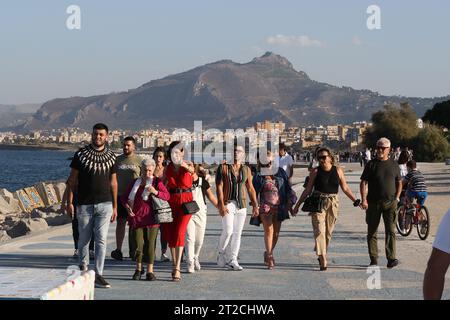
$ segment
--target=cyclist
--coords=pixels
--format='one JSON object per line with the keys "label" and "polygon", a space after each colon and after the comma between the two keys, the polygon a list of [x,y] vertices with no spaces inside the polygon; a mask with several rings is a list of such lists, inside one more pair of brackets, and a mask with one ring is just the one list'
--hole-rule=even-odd
{"label": "cyclist", "polygon": [[[427,197],[427,187],[425,181],[424,175],[417,169],[416,161],[410,159],[407,163],[408,174],[404,177],[403,181],[404,189],[406,189],[406,196],[407,212],[414,214],[415,209],[412,205],[414,199],[417,199],[417,203],[421,206],[423,206]],[[419,221],[423,221],[423,216],[419,216]],[[422,229],[427,226],[422,225]]]}

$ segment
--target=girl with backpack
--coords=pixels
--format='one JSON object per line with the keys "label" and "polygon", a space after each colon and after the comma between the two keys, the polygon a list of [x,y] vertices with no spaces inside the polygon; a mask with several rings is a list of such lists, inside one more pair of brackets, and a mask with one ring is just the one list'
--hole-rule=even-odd
{"label": "girl with backpack", "polygon": [[267,164],[259,164],[260,170],[253,178],[253,184],[260,203],[259,210],[259,218],[262,222],[264,227],[264,241],[265,243],[264,262],[270,271],[275,267],[275,261],[273,255],[274,250],[278,240],[282,221],[289,218],[289,213],[296,201],[295,194],[290,186],[286,172],[280,167],[273,166],[274,158],[272,152],[267,152]]}

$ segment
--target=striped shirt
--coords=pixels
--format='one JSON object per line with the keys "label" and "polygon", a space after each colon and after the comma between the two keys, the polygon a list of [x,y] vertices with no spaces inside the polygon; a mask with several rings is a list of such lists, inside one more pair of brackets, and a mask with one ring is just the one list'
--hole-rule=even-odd
{"label": "striped shirt", "polygon": [[408,189],[415,192],[425,192],[427,191],[427,187],[425,181],[425,179],[423,175],[420,171],[416,170],[412,170],[406,175],[404,179],[408,184]]}
{"label": "striped shirt", "polygon": [[216,184],[223,183],[223,191],[224,203],[226,204],[232,201],[236,201],[239,209],[246,208],[247,206],[246,195],[244,190],[245,186],[248,176],[249,168],[245,165],[241,165],[237,178],[233,172],[233,166],[229,164],[220,164],[217,170],[216,177]]}

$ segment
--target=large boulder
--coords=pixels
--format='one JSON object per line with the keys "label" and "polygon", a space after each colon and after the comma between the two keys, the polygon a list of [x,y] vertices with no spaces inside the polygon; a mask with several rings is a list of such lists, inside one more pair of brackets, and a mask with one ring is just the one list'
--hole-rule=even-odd
{"label": "large boulder", "polygon": [[30,216],[32,217],[30,218],[41,218],[43,219],[47,218],[47,213],[43,211],[45,210],[39,209],[33,209]]}
{"label": "large boulder", "polygon": [[4,224],[6,227],[10,227],[14,226],[17,222],[21,220],[19,216],[6,216],[4,220]]}
{"label": "large boulder", "polygon": [[34,184],[34,188],[38,191],[40,197],[44,203],[45,207],[48,207],[58,203],[58,198],[52,184],[42,182],[35,185]]}
{"label": "large boulder", "polygon": [[14,212],[14,210],[8,202],[1,196],[0,197],[0,214],[5,214],[9,213]]}
{"label": "large boulder", "polygon": [[58,226],[67,224],[72,222],[72,220],[69,216],[65,214],[61,214],[49,213],[45,218],[46,223],[47,221],[48,226]]}
{"label": "large boulder", "polygon": [[13,212],[20,211],[19,201],[16,199],[14,197],[13,193],[10,192],[6,189],[0,189],[0,199],[4,199],[2,200],[7,203],[11,210],[10,212]]}
{"label": "large boulder", "polygon": [[5,230],[0,230],[0,243],[5,242],[11,239],[11,238],[7,233]]}
{"label": "large boulder", "polygon": [[61,203],[66,187],[66,184],[62,182],[58,183],[56,183],[52,184],[53,188],[55,191],[58,201],[58,203]]}
{"label": "large boulder", "polygon": [[16,223],[8,230],[7,229],[7,234],[12,238],[14,238],[28,234],[34,232],[46,230],[48,226],[47,222],[43,219],[37,218],[33,219],[22,219],[20,220]]}

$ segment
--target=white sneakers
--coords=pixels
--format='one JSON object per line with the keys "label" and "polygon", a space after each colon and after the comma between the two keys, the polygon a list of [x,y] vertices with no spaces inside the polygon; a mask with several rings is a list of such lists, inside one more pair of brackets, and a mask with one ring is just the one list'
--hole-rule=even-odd
{"label": "white sneakers", "polygon": [[230,261],[227,265],[228,269],[234,271],[242,271],[243,269],[243,267],[238,264],[237,260],[234,260]]}
{"label": "white sneakers", "polygon": [[228,270],[237,271],[242,271],[243,269],[243,267],[239,265],[239,264],[236,258],[227,263],[226,261],[225,254],[219,252],[219,254],[217,260],[217,265],[221,268],[225,268],[225,266]]}
{"label": "white sneakers", "polygon": [[195,273],[194,262],[187,262],[187,270],[186,268],[187,273]]}
{"label": "white sneakers", "polygon": [[200,271],[201,270],[201,266],[198,259],[194,259],[194,268],[196,271]]}

